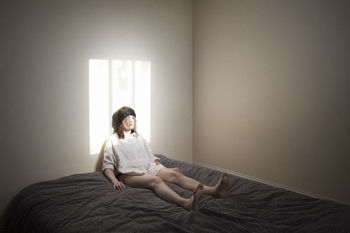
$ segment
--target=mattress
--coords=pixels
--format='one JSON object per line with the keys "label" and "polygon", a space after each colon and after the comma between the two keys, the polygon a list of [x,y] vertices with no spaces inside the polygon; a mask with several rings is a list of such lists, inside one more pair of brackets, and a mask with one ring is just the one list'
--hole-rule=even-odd
{"label": "mattress", "polygon": [[[73,233],[146,232],[276,232],[309,232],[327,232],[350,233],[350,206],[327,200],[318,199],[276,187],[229,174],[229,193],[227,197],[219,199],[209,196],[204,196],[200,199],[197,211],[186,211],[182,207],[163,201],[152,190],[128,187],[124,190],[115,190],[111,184],[101,171],[81,174],[75,174],[53,180],[41,182],[30,185],[17,194],[6,213],[5,228],[8,232],[23,233]],[[216,185],[222,172],[197,165],[172,159],[158,153],[158,156],[166,167],[178,167],[182,173],[207,185]],[[172,184],[168,184],[175,192],[184,197],[190,197],[192,193]]]}

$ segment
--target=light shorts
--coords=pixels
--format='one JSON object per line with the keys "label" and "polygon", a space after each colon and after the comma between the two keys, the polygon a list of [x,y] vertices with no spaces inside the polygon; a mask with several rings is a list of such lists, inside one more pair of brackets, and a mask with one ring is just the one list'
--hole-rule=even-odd
{"label": "light shorts", "polygon": [[157,164],[153,162],[151,163],[150,164],[147,170],[147,174],[153,175],[156,176],[161,169],[166,168],[166,167],[161,164],[157,165]]}

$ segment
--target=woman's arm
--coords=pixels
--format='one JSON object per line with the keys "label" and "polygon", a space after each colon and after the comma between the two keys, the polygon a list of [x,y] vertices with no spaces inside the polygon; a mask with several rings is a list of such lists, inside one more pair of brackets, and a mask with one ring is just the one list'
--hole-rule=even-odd
{"label": "woman's arm", "polygon": [[113,170],[109,168],[106,168],[103,172],[106,176],[111,182],[112,183],[114,188],[118,190],[122,190],[126,188],[125,187],[123,183],[124,182],[119,181],[116,177]]}
{"label": "woman's arm", "polygon": [[116,156],[117,156],[114,152],[112,140],[111,138],[110,138],[106,140],[105,145],[103,163],[103,172],[105,176],[109,179],[115,189],[121,190],[125,188],[123,183],[117,179],[115,175],[114,170],[118,168],[118,160]]}

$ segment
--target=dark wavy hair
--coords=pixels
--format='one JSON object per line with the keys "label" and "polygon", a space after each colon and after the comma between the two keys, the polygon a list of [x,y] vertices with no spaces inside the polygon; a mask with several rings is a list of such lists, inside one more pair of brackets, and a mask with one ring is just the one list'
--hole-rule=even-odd
{"label": "dark wavy hair", "polygon": [[118,133],[117,134],[120,139],[124,139],[125,138],[123,125],[122,123],[125,118],[131,115],[135,117],[135,124],[134,129],[131,130],[131,133],[136,133],[134,134],[138,135],[136,125],[136,114],[134,110],[131,107],[125,106],[116,111],[113,115],[112,118],[112,126],[114,130],[114,133]]}

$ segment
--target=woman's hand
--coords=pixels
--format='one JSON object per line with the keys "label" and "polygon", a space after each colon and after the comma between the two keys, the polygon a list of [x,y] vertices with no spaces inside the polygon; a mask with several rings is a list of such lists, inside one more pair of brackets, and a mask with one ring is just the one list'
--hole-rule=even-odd
{"label": "woman's hand", "polygon": [[109,168],[106,168],[103,172],[111,182],[113,185],[114,189],[121,190],[125,189],[125,187],[123,183],[124,182],[119,181],[116,177],[114,172],[115,171]]}
{"label": "woman's hand", "polygon": [[113,182],[113,185],[114,189],[121,190],[125,189],[125,187],[123,183],[124,182],[122,182],[118,180],[117,180]]}

